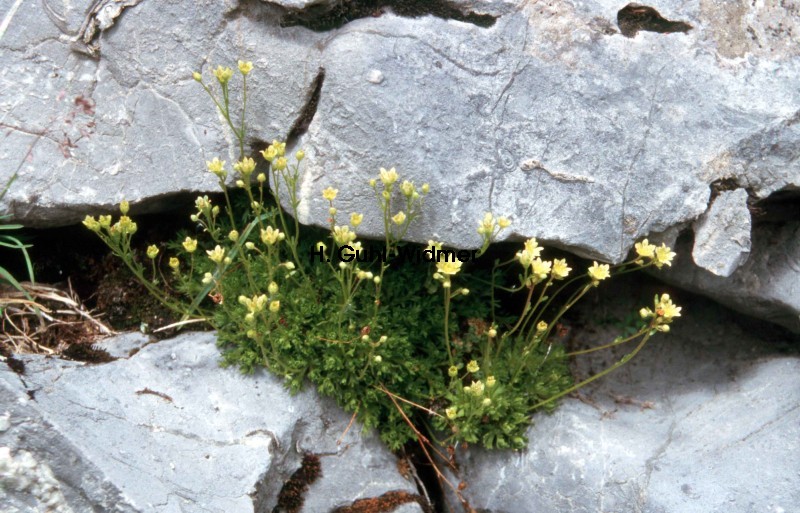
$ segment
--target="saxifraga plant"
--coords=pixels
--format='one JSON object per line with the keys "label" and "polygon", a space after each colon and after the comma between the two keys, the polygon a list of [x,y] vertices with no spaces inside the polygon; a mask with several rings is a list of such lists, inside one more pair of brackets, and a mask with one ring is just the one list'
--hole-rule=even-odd
{"label": "saxifraga plant", "polygon": [[[192,221],[203,228],[202,238],[188,236],[170,245],[167,279],[157,266],[158,246],[150,246],[145,253],[150,264],[140,263],[129,245],[137,225],[127,216],[128,202],[121,203],[122,218],[112,224],[112,216],[87,217],[83,224],[99,235],[164,305],[188,317],[198,315],[217,329],[225,363],[238,365],[246,373],[262,366],[282,378],[293,391],[310,381],[320,393],[331,397],[369,428],[376,428],[391,450],[417,439],[425,451],[439,444],[474,443],[490,448],[524,449],[532,412],[554,408],[556,400],[627,363],[657,332],[666,332],[681,310],[666,293],[655,297],[652,307],[641,308],[636,329],[602,346],[569,353],[554,337],[560,319],[586,294],[615,275],[651,267],[669,266],[675,254],[663,244],[657,247],[645,239],[635,245],[635,257],[616,266],[595,262],[585,271],[575,274],[565,259],[546,260],[536,239],[528,239],[512,259],[494,262],[489,273],[471,275],[468,268],[512,222],[488,212],[477,227],[484,243],[478,251],[454,250],[432,240],[424,249],[401,242],[420,212],[431,187],[402,180],[394,168],[382,170],[370,183],[385,233],[383,241],[358,240],[357,232],[365,213],[341,213],[335,205],[338,191],[330,187],[319,192],[329,204],[327,240],[313,238],[297,223],[298,186],[303,150],[287,157],[285,143],[275,141],[261,153],[270,171],[257,173],[255,159],[245,155],[247,78],[253,64],[240,61],[238,68],[243,80],[241,113],[232,113],[229,83],[235,72],[220,66],[213,71],[219,92],[198,73],[193,76],[211,97],[239,144],[240,159],[229,168],[217,157],[206,165],[217,178],[225,200],[221,208],[206,196],[198,197]],[[566,365],[570,357],[630,343],[634,347],[619,361],[581,383],[573,383]],[[522,296],[523,310],[511,316],[500,307],[496,291]],[[246,198],[247,208],[241,211],[234,208],[229,182]],[[281,208],[281,196],[289,210]]]}

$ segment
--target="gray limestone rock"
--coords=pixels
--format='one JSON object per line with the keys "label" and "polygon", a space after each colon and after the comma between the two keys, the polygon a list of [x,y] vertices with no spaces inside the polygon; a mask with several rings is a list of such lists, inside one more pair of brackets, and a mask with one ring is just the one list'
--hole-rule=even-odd
{"label": "gray limestone rock", "polygon": [[25,357],[26,374],[20,376],[0,364],[0,508],[4,511],[67,511],[160,512],[183,511],[223,512],[272,511],[283,484],[299,466],[303,453],[318,453],[323,475],[309,487],[303,512],[326,512],[360,498],[379,496],[387,491],[402,490],[416,495],[416,488],[398,474],[395,460],[374,435],[366,435],[355,425],[337,446],[351,418],[328,401],[319,399],[310,389],[291,397],[278,380],[262,372],[245,377],[236,370],[219,368],[214,334],[199,332],[148,345],[132,357],[97,366],[37,357]]}
{"label": "gray limestone rock", "polygon": [[695,241],[692,253],[693,260],[700,267],[718,276],[728,277],[748,258],[751,248],[750,232],[751,228],[751,221],[747,203],[748,195],[744,189],[737,189],[733,191],[722,191],[711,206],[694,224]]}
{"label": "gray limestone rock", "polygon": [[[294,147],[305,147],[307,162],[300,186],[302,223],[326,226],[328,205],[319,195],[327,185],[339,188],[338,209],[367,213],[361,233],[377,237],[382,230],[367,182],[382,167],[396,167],[407,179],[432,185],[425,212],[407,236],[417,242],[435,239],[461,247],[479,246],[476,224],[486,210],[512,218],[511,238],[533,237],[585,257],[620,262],[638,238],[691,223],[709,209],[710,185],[719,179],[733,180],[756,200],[800,189],[800,115],[798,9],[793,3],[708,0],[685,2],[666,0],[655,6],[662,17],[683,30],[661,34],[652,18],[625,37],[617,27],[621,4],[604,0],[547,3],[518,0],[462,0],[451,2],[463,16],[447,20],[436,1],[412,15],[390,6],[340,21],[338,28],[322,32],[281,23],[286,16],[303,11],[305,18],[332,16],[338,2],[249,0],[154,2],[84,0],[80,2],[48,2],[49,9],[15,1],[1,13],[5,29],[0,36],[0,107],[3,111],[0,183],[17,170],[20,176],[0,207],[24,223],[42,227],[76,222],[86,214],[112,210],[123,196],[133,202],[133,214],[164,208],[171,193],[215,191],[215,178],[205,171],[204,162],[217,155],[230,162],[237,158],[234,140],[190,74],[243,58],[252,60],[249,151],[263,148],[263,141],[295,135]],[[781,276],[763,266],[758,282],[800,281],[796,268]],[[741,257],[741,250],[714,250],[726,274]],[[75,50],[89,18],[98,26],[88,51]],[[723,299],[738,282],[731,278],[706,293]],[[767,306],[781,293],[763,287],[754,301]],[[317,103],[309,102],[314,85],[321,85]],[[752,247],[766,255],[780,249]],[[492,16],[486,23],[465,15]]]}
{"label": "gray limestone rock", "polygon": [[[685,308],[668,336],[657,336],[628,365],[606,377],[598,385],[581,391],[582,400],[567,398],[552,415],[537,415],[528,434],[530,443],[526,452],[492,452],[471,448],[457,455],[470,506],[486,513],[513,513],[525,511],[560,511],[578,513],[622,511],[710,513],[772,511],[793,511],[800,502],[800,465],[796,457],[800,432],[800,357],[797,353],[797,340],[765,330],[747,330],[735,324],[734,315],[708,303],[675,298]],[[624,353],[579,361],[580,374],[587,375],[612,363]],[[575,337],[581,344],[594,345],[610,339],[614,333],[603,328],[597,332],[580,331]]]}
{"label": "gray limestone rock", "polygon": [[800,334],[800,220],[783,224],[765,223],[755,225],[752,230],[752,252],[746,262],[727,278],[721,277],[694,265],[687,258],[692,249],[689,243],[679,244],[676,248],[678,255],[672,267],[663,269],[657,273],[660,278],[686,289],[708,296],[738,311],[782,325]]}

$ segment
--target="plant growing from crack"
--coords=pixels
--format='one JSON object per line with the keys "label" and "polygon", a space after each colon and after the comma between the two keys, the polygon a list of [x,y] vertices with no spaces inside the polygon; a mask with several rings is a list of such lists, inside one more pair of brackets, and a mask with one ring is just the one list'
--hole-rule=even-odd
{"label": "plant growing from crack", "polygon": [[[528,239],[513,257],[481,268],[474,260],[484,255],[510,221],[488,212],[477,226],[483,242],[477,251],[454,250],[432,240],[423,249],[402,242],[412,224],[421,215],[430,187],[404,180],[395,169],[383,169],[368,183],[375,197],[384,235],[382,242],[359,239],[358,232],[366,212],[339,212],[336,202],[339,190],[329,187],[319,192],[328,205],[327,233],[299,226],[297,189],[304,152],[287,155],[285,143],[276,140],[261,152],[261,169],[254,158],[245,155],[247,78],[253,64],[240,61],[238,68],[243,80],[241,114],[232,114],[229,84],[235,72],[221,66],[213,71],[217,85],[205,83],[200,72],[193,75],[211,98],[238,142],[240,159],[231,166],[217,157],[207,163],[208,171],[217,176],[224,204],[220,207],[206,196],[198,197],[191,220],[203,229],[203,237],[182,236],[169,245],[168,272],[158,266],[159,247],[151,245],[145,254],[150,264],[142,264],[129,245],[137,226],[127,215],[127,201],[121,204],[122,217],[114,223],[111,216],[87,217],[84,224],[101,237],[160,302],[185,316],[201,318],[217,329],[226,364],[236,364],[247,373],[264,366],[296,391],[310,380],[321,394],[333,397],[368,428],[375,428],[391,449],[398,449],[410,441],[418,441],[429,457],[450,461],[438,448],[464,442],[492,448],[524,449],[532,412],[553,410],[556,400],[627,363],[657,333],[666,332],[681,310],[666,293],[655,297],[652,306],[643,308],[633,330],[605,345],[569,353],[557,339],[561,318],[588,293],[615,275],[670,264],[675,254],[663,244],[659,248],[645,240],[636,244],[634,258],[614,266],[597,262],[581,272],[574,272],[565,259],[543,259],[544,250],[535,238]],[[634,348],[614,364],[580,383],[573,383],[566,365],[570,357],[631,343]],[[521,298],[523,308],[509,311],[498,299],[499,292]],[[425,257],[417,262],[408,256],[415,252]]]}

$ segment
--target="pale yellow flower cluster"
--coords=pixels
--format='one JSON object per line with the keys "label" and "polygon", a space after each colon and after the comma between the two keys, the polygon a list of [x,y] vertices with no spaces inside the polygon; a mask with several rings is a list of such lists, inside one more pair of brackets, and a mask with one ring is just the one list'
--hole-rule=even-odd
{"label": "pale yellow flower cluster", "polygon": [[82,222],[87,228],[97,233],[104,229],[107,231],[111,239],[116,240],[122,236],[130,237],[138,230],[138,225],[127,216],[123,214],[118,221],[112,225],[112,217],[109,215],[101,215],[98,220],[91,216],[87,215]]}
{"label": "pale yellow flower cluster", "polygon": [[475,373],[479,371],[480,369],[479,365],[476,360],[471,360],[467,365],[466,367],[467,371],[471,373]]}
{"label": "pale yellow flower cluster", "polygon": [[539,257],[543,248],[539,247],[537,240],[534,238],[530,238],[524,244],[524,249],[516,254],[516,257],[524,268],[530,267],[535,259]]}
{"label": "pale yellow flower cluster", "polygon": [[607,264],[598,264],[595,260],[592,266],[590,266],[587,272],[592,280],[595,284],[599,283],[601,281],[610,277],[610,266]]}
{"label": "pale yellow flower cluster", "polygon": [[252,323],[255,319],[255,315],[261,312],[265,309],[268,300],[267,296],[262,294],[263,295],[254,295],[251,299],[243,295],[239,296],[238,301],[247,308],[248,312],[245,316],[245,322]]}
{"label": "pale yellow flower cluster", "polygon": [[219,178],[224,181],[227,177],[227,173],[224,168],[225,164],[225,161],[221,161],[216,157],[211,161],[207,161],[206,163],[208,170]]}
{"label": "pale yellow flower cluster", "polygon": [[182,245],[184,248],[188,253],[192,253],[196,251],[198,242],[197,240],[187,236],[183,242]]}
{"label": "pale yellow flower cluster", "polygon": [[656,329],[663,332],[669,332],[669,325],[675,317],[680,317],[682,308],[674,304],[669,294],[664,294],[655,297],[654,304],[654,309],[646,308],[642,308],[639,313],[643,319],[655,318],[656,322]]}
{"label": "pale yellow flower cluster", "polygon": [[[285,156],[285,149],[286,143],[275,140],[273,140],[271,144],[264,150],[260,152],[265,160],[273,164],[274,169],[280,170],[286,167]],[[279,165],[277,161],[283,158],[283,162]],[[299,155],[295,156],[299,158]],[[301,158],[297,159],[301,161]]]}
{"label": "pale yellow flower cluster", "polygon": [[486,237],[491,237],[497,234],[501,230],[510,226],[511,224],[510,220],[505,217],[500,217],[495,219],[493,214],[489,212],[486,212],[483,219],[479,224],[477,229],[477,233]]}
{"label": "pale yellow flower cluster", "polygon": [[350,230],[349,226],[335,226],[333,230],[333,237],[335,242],[340,246],[346,245],[356,240],[356,233]]}
{"label": "pale yellow flower cluster", "polygon": [[380,168],[379,175],[381,181],[386,187],[390,186],[398,180],[399,176],[394,167],[388,170],[384,168]]}
{"label": "pale yellow flower cluster", "polygon": [[650,243],[647,238],[633,245],[638,256],[644,259],[644,258],[651,259],[656,267],[660,269],[663,265],[671,266],[672,261],[676,255],[664,242],[658,247]]}
{"label": "pale yellow flower cluster", "polygon": [[479,397],[483,395],[485,389],[485,385],[482,381],[474,381],[468,386],[463,387],[464,392],[469,395],[476,396],[474,397]]}
{"label": "pale yellow flower cluster", "polygon": [[219,245],[215,245],[217,246],[212,250],[207,250],[206,252],[210,260],[215,263],[219,264],[223,263],[225,255],[225,249]]}
{"label": "pale yellow flower cluster", "polygon": [[272,226],[269,226],[265,229],[260,229],[260,238],[263,243],[268,246],[271,246],[285,239],[285,234],[278,229],[273,228]]}

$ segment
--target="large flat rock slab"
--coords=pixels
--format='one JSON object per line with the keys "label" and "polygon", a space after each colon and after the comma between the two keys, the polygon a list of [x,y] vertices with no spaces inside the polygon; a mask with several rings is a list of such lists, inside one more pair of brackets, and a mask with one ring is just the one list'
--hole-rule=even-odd
{"label": "large flat rock slab", "polygon": [[[747,207],[782,193],[794,197],[788,219],[800,220],[800,88],[800,15],[795,3],[706,0],[686,2],[666,0],[649,7],[603,1],[546,3],[517,0],[478,0],[366,4],[290,0],[271,2],[251,0],[152,2],[132,0],[49,2],[46,10],[32,3],[12,2],[0,12],[5,29],[0,36],[2,134],[0,184],[16,171],[20,176],[0,206],[31,226],[53,226],[77,222],[85,215],[109,211],[124,197],[133,202],[133,214],[165,208],[172,194],[216,191],[216,178],[205,171],[205,162],[218,155],[229,163],[238,158],[235,140],[191,75],[242,58],[255,62],[250,80],[248,152],[263,149],[264,141],[291,137],[290,148],[305,147],[307,163],[300,185],[302,223],[327,227],[328,205],[319,194],[327,185],[339,189],[338,208],[368,214],[360,230],[364,236],[381,236],[382,226],[367,181],[382,167],[396,167],[407,179],[432,185],[425,212],[408,233],[408,239],[423,243],[432,238],[463,248],[481,245],[475,222],[487,211],[512,218],[513,226],[503,237],[531,237],[591,259],[621,262],[638,238],[696,224],[700,237],[689,271],[702,268],[726,279],[692,282],[692,286],[726,302],[732,291],[763,307],[747,312],[769,318],[800,315],[796,293],[790,301],[772,287],[740,289],[736,271],[746,265],[748,207],[730,211],[738,242],[711,249],[707,242],[729,238],[709,211],[713,188],[722,181],[747,194]],[[777,269],[759,264],[750,267],[759,283],[800,282],[797,265]],[[751,254],[772,254],[774,246],[752,246]]]}
{"label": "large flat rock slab", "polygon": [[[94,366],[39,357],[25,357],[25,375],[16,374],[0,363],[0,482],[0,510],[12,512],[43,511],[49,506],[54,511],[185,512],[253,512],[274,511],[283,484],[296,472],[307,453],[318,459],[322,475],[308,487],[303,512],[327,512],[362,498],[378,497],[392,490],[416,495],[416,488],[399,474],[395,457],[383,447],[376,435],[365,434],[357,424],[342,438],[351,417],[309,389],[292,397],[277,379],[262,372],[244,377],[235,369],[218,368],[219,355],[213,333],[194,333],[148,345],[129,358]],[[415,503],[411,511],[422,511]]]}

